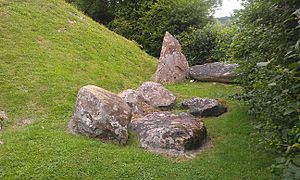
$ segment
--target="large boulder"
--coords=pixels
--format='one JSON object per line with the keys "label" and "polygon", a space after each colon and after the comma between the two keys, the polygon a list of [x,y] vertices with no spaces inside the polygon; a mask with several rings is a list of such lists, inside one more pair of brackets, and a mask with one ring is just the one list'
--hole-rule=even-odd
{"label": "large boulder", "polygon": [[69,123],[68,127],[70,131],[76,133],[85,135],[103,140],[111,140],[118,143],[122,145],[126,144],[128,137],[128,132],[127,128],[129,123],[131,119],[131,109],[128,104],[124,101],[118,96],[110,92],[96,86],[88,85],[81,88],[78,92],[75,112],[73,117]]}
{"label": "large boulder", "polygon": [[171,109],[176,103],[176,97],[161,84],[160,83],[152,82],[146,82],[142,84],[137,90],[142,97],[146,103],[156,108],[159,108],[164,110],[169,109]]}
{"label": "large boulder", "polygon": [[214,62],[216,63],[209,63],[201,65],[198,65],[190,67],[190,71],[189,73],[191,78],[193,78],[200,81],[204,81],[221,82],[226,82],[224,83],[231,82],[236,76],[235,69],[240,66],[237,64],[227,64],[219,62]]}
{"label": "large boulder", "polygon": [[195,98],[193,98],[189,100],[184,100],[182,103],[182,107],[185,108],[189,108],[191,114],[195,116],[205,117],[212,116],[218,116],[226,112],[227,112],[227,108],[219,101],[215,99],[201,98],[193,97]]}
{"label": "large boulder", "polygon": [[153,77],[153,78],[155,82],[166,83],[175,83],[183,81],[187,79],[189,74],[189,65],[184,55],[183,55],[181,46],[177,39],[176,39],[168,32],[166,32],[163,41],[162,49],[160,54],[159,63],[156,72]]}
{"label": "large boulder", "polygon": [[192,150],[199,148],[204,142],[206,138],[207,134],[206,128],[202,123],[192,116],[186,113],[174,114],[170,112],[155,112],[144,117],[131,122],[129,127],[137,134],[141,147],[147,150],[154,152],[167,154],[174,155],[179,155],[187,153]]}

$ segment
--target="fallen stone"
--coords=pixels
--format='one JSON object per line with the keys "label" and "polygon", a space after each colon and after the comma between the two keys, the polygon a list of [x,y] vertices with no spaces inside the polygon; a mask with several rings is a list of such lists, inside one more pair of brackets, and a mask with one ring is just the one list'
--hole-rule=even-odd
{"label": "fallen stone", "polygon": [[189,100],[184,100],[182,103],[182,107],[184,108],[188,108],[190,109],[190,113],[195,116],[205,117],[212,116],[218,116],[226,112],[227,112],[227,108],[223,105],[222,105],[220,101],[214,99],[202,98],[197,98],[195,97]]}
{"label": "fallen stone", "polygon": [[141,147],[152,152],[174,155],[182,155],[190,151],[198,149],[202,145],[206,139],[207,133],[205,126],[194,117],[186,113],[174,114],[170,112],[155,112],[144,117],[131,122],[129,127],[137,134]]}
{"label": "fallen stone", "polygon": [[235,69],[240,66],[237,64],[227,64],[219,62],[214,62],[216,63],[209,63],[201,65],[192,66],[189,73],[191,78],[193,78],[200,81],[222,82],[226,82],[224,83],[231,82],[236,76]]}
{"label": "fallen stone", "polygon": [[131,109],[127,103],[123,101],[120,97],[110,92],[96,86],[89,85],[81,88],[77,96],[76,109],[73,117],[69,123],[68,128],[71,132],[85,135],[103,140],[111,140],[118,143],[122,145],[126,144],[128,137],[128,133],[127,128],[131,118]]}
{"label": "fallen stone", "polygon": [[189,65],[184,55],[183,55],[181,46],[177,39],[172,36],[169,32],[166,32],[163,41],[162,49],[160,54],[159,63],[157,67],[157,69],[153,77],[153,78],[155,82],[166,83],[175,83],[184,81],[188,78],[189,72]]}
{"label": "fallen stone", "polygon": [[4,142],[0,140],[0,145],[3,145],[4,143]]}
{"label": "fallen stone", "polygon": [[164,110],[171,109],[176,103],[176,97],[163,86],[162,84],[154,82],[146,82],[142,84],[137,90],[142,97],[146,103],[156,108],[162,109]]}

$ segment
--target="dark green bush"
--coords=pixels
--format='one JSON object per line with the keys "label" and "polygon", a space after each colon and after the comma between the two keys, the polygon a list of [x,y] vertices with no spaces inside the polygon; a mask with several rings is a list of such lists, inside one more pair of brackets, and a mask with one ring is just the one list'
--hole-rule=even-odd
{"label": "dark green bush", "polygon": [[[142,48],[150,54],[156,57],[159,57],[163,37],[166,31],[168,31],[175,36],[180,38],[181,43],[183,43],[185,51],[191,64],[195,64],[197,63],[213,61],[210,54],[212,50],[217,44],[215,37],[216,31],[211,31],[207,28],[203,30],[199,30],[214,19],[210,15],[221,1],[219,0],[175,0],[171,1],[167,0],[123,0],[119,1],[115,0],[67,0],[98,22],[107,25],[110,29],[123,36],[140,44]],[[197,30],[190,30],[192,29],[199,29]]]}
{"label": "dark green bush", "polygon": [[228,50],[235,32],[237,29],[233,26],[228,27],[216,21],[217,22],[209,23],[201,29],[196,29],[182,33],[179,37],[180,41],[182,44],[185,56],[186,56],[191,66],[192,65],[201,64],[214,62],[221,61],[228,61],[229,59]]}
{"label": "dark green bush", "polygon": [[243,99],[250,105],[249,113],[256,119],[258,123],[256,127],[262,135],[260,143],[268,145],[278,152],[280,156],[277,160],[277,163],[273,165],[273,171],[282,178],[289,179],[299,179],[300,177],[300,113],[300,62],[300,52],[299,48],[300,40],[300,32],[299,19],[295,12],[300,6],[300,1],[296,0],[266,0],[264,1],[254,0],[248,2],[245,9],[237,17],[237,24],[239,28],[239,33],[235,36],[230,48],[231,57],[241,65],[240,72],[240,81],[244,89]]}
{"label": "dark green bush", "polygon": [[96,21],[106,25],[110,22],[115,18],[115,12],[118,7],[122,5],[123,5],[123,0],[67,0],[67,2],[71,3],[77,7],[86,14],[92,18]]}
{"label": "dark green bush", "polygon": [[162,0],[158,1],[154,0],[147,0],[139,1],[129,0],[125,1],[125,5],[120,7],[116,13],[116,18],[108,25],[111,29],[129,39],[134,40],[141,45],[151,55],[158,57],[160,52],[163,37],[166,31],[168,31],[175,36],[187,31],[192,28],[202,28],[211,20],[209,14],[214,6],[216,1],[192,0],[176,0],[172,1],[166,0]]}

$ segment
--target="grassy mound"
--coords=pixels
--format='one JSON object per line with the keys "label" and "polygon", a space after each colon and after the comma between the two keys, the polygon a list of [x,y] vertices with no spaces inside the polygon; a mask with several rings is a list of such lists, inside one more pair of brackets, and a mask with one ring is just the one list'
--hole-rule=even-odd
{"label": "grassy mound", "polygon": [[223,116],[216,118],[210,118],[205,120],[211,140],[211,146],[206,149],[198,156],[191,160],[174,159],[157,155],[143,151],[138,146],[137,140],[131,135],[128,147],[121,147],[108,143],[102,143],[94,139],[68,134],[65,130],[67,123],[73,114],[77,92],[82,85],[93,84],[114,92],[118,92],[127,88],[134,88],[138,86],[144,81],[148,80],[155,70],[156,60],[140,50],[135,44],[113,33],[102,26],[96,23],[61,0],[0,0],[0,108],[8,113],[10,120],[5,125],[5,131],[0,133],[0,140],[4,142],[0,147],[0,179],[111,179],[243,179],[269,179],[269,174],[266,169],[270,161],[266,154],[255,149],[255,143],[250,142],[251,125],[247,116],[245,107],[227,98],[231,94],[239,90],[236,86],[229,85],[202,83],[173,85],[167,87],[181,99],[196,96],[222,98],[230,105],[231,111]]}

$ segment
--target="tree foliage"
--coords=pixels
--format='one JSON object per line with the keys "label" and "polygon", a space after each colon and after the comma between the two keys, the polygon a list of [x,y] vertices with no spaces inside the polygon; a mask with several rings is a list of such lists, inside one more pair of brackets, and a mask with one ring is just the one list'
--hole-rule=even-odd
{"label": "tree foliage", "polygon": [[[67,0],[69,1],[95,20],[103,24],[107,25],[110,29],[127,38],[136,41],[145,50],[150,54],[157,57],[159,56],[162,40],[165,33],[167,31],[179,38],[184,36],[187,37],[190,33],[194,33],[194,30],[203,28],[206,24],[212,20],[211,16],[215,9],[221,2],[221,0],[175,0],[171,1],[167,0]],[[190,63],[198,54],[198,52],[188,50],[188,47],[183,47],[189,55],[190,54],[191,58]],[[187,38],[183,38],[179,40],[184,44],[188,43],[181,41],[190,40]],[[201,47],[206,51],[208,47]],[[193,35],[194,37],[198,35]]]}
{"label": "tree foliage", "polygon": [[73,4],[86,14],[93,18],[96,21],[106,25],[107,24],[113,20],[115,16],[115,12],[117,8],[118,7],[122,5],[124,0],[66,0],[69,2]]}
{"label": "tree foliage", "polygon": [[172,1],[164,0],[145,0],[139,1],[133,0],[129,0],[124,3],[125,5],[119,7],[116,13],[116,17],[109,25],[109,27],[118,33],[141,44],[146,51],[152,55],[157,56],[159,55],[161,44],[165,31],[169,31],[172,35],[178,36],[182,33],[188,31],[192,28],[202,28],[210,21],[210,13],[217,1],[191,0],[176,0]]}
{"label": "tree foliage", "polygon": [[300,33],[299,16],[300,1],[296,0],[267,0],[263,1],[257,0],[252,0],[246,3],[246,8],[237,15],[237,24],[239,31],[235,36],[230,47],[230,51],[233,60],[235,60],[241,65],[240,74],[240,81],[244,89],[243,99],[250,105],[250,109],[249,113],[260,122],[255,126],[259,132],[263,133],[263,137],[259,143],[267,144],[274,148],[281,153],[281,157],[277,159],[277,164],[273,166],[274,172],[286,179],[300,179],[300,113],[300,52],[299,48],[300,42]]}
{"label": "tree foliage", "polygon": [[232,41],[232,38],[238,29],[234,26],[229,26],[222,24],[218,21],[213,22],[209,23],[204,27],[200,29],[195,29],[182,33],[179,38],[181,41],[183,46],[184,52],[190,64],[190,65],[194,65],[214,62],[221,61],[228,61],[229,57],[227,52]]}

